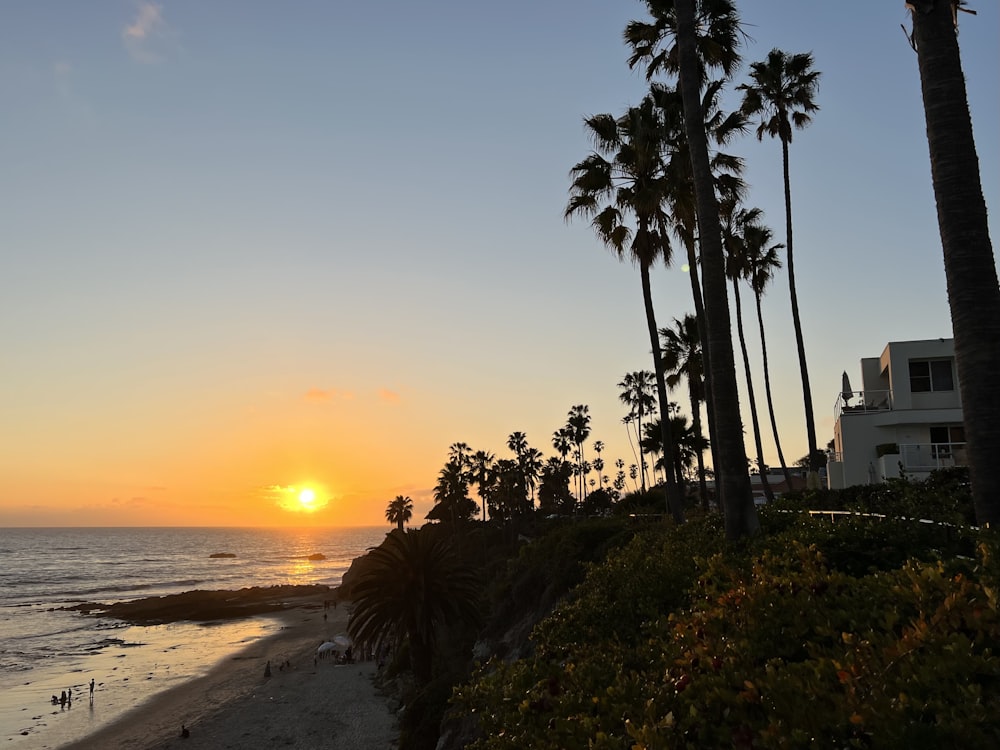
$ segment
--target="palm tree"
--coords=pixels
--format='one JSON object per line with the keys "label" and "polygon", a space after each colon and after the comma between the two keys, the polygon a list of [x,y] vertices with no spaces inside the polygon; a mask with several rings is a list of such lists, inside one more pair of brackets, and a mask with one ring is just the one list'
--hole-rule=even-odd
{"label": "palm tree", "polygon": [[418,530],[396,531],[389,534],[381,545],[367,554],[361,574],[353,589],[353,607],[347,629],[355,643],[380,649],[387,642],[408,641],[411,666],[419,684],[430,682],[434,657],[439,639],[451,628],[465,624],[475,625],[479,620],[479,583],[473,569],[459,557],[448,539],[432,527]]}
{"label": "palm tree", "polygon": [[591,419],[588,405],[574,405],[568,414],[567,427],[570,432],[572,440],[577,447],[577,451],[579,455],[581,501],[586,499],[586,491],[585,476],[587,464],[584,455],[583,445],[590,434],[590,425]]}
{"label": "palm tree", "polygon": [[773,49],[765,61],[752,63],[750,71],[751,83],[743,84],[736,88],[744,92],[741,110],[749,117],[760,117],[756,133],[759,141],[766,135],[781,141],[785,204],[787,265],[792,314],[803,392],[810,463],[810,483],[814,485],[818,480],[817,474],[819,457],[805,349],[801,326],[794,270],[791,195],[789,169],[789,145],[792,141],[793,130],[805,128],[811,121],[811,114],[819,109],[814,101],[821,73],[813,69],[812,54],[804,53],[790,55],[778,49]]}
{"label": "palm tree", "polygon": [[712,436],[718,462],[715,467],[717,486],[722,495],[727,538],[736,539],[756,534],[760,528],[752,496],[743,438],[731,335],[719,209],[712,176],[699,94],[700,66],[697,49],[694,0],[675,0],[679,75],[679,83],[682,94],[686,133],[692,162],[693,181],[698,209],[699,235],[701,239],[705,314],[715,422]]}
{"label": "palm tree", "polygon": [[603,471],[605,466],[604,461],[601,455],[605,446],[603,442],[599,440],[594,442],[593,446],[596,456],[597,456],[593,462],[594,469],[598,472],[598,481],[600,490],[604,488],[604,478]]}
{"label": "palm tree", "polygon": [[494,470],[494,455],[488,451],[479,450],[472,454],[468,462],[469,469],[468,473],[470,482],[476,485],[482,506],[483,522],[487,521],[486,498],[495,479]]}
{"label": "palm tree", "polygon": [[[572,168],[571,197],[564,214],[567,219],[579,214],[592,217],[592,224],[601,240],[621,259],[629,258],[639,265],[643,299],[661,410],[666,408],[667,398],[653,306],[649,271],[656,259],[669,263],[671,250],[668,237],[669,218],[664,211],[664,171],[662,125],[653,97],[647,95],[638,107],[633,107],[617,119],[608,114],[595,115],[584,120],[597,150]],[[669,474],[665,492],[667,510],[679,521],[683,520],[683,502],[677,485]],[[663,420],[663,442],[668,464],[672,463],[673,443],[669,434],[669,420]],[[635,231],[626,223],[626,215],[634,216],[636,224]]]}
{"label": "palm tree", "polygon": [[460,528],[462,524],[468,522],[477,511],[476,504],[468,497],[468,478],[464,466],[454,459],[450,459],[440,473],[434,490],[435,506],[426,514],[426,519],[439,521],[450,525],[455,529]]}
{"label": "palm tree", "polygon": [[912,40],[917,54],[933,183],[952,321],[959,386],[964,412],[972,492],[978,522],[982,525],[1000,524],[1000,474],[993,466],[1000,454],[1000,392],[995,383],[1000,366],[1000,292],[992,246],[957,37],[957,14],[963,3],[956,0],[927,0],[912,5]]}
{"label": "palm tree", "polygon": [[[648,371],[636,371],[625,374],[624,379],[617,384],[620,390],[619,397],[620,401],[630,409],[629,414],[623,420],[626,426],[627,432],[630,424],[635,420],[637,424],[635,428],[638,441],[642,431],[642,421],[643,415],[652,416],[656,410],[656,402],[654,394],[655,384],[655,375]],[[641,475],[641,485],[644,493],[646,489],[646,479],[644,468]],[[631,445],[631,433],[629,435]]]}
{"label": "palm tree", "polygon": [[747,255],[743,233],[747,227],[757,222],[762,214],[759,208],[745,209],[730,205],[724,207],[725,223],[723,227],[725,245],[727,252],[727,272],[732,284],[735,306],[738,337],[741,349],[757,460],[758,471],[766,499],[770,502],[775,500],[768,481],[766,465],[764,461],[761,434],[754,391],[752,375],[743,324],[740,288],[740,281],[748,275],[746,260]]}
{"label": "palm tree", "polygon": [[412,518],[413,508],[413,501],[408,497],[401,495],[397,495],[394,500],[390,501],[387,507],[385,515],[388,522],[396,524],[399,531],[404,531],[404,524]]}
{"label": "palm tree", "polygon": [[[703,442],[700,402],[704,399],[704,374],[702,358],[702,344],[696,318],[688,313],[681,321],[675,318],[673,327],[660,329],[665,368],[668,373],[667,380],[668,386],[672,388],[678,386],[682,378],[686,380],[692,415],[692,432]],[[708,510],[708,496],[703,454],[703,450],[698,450],[696,455],[701,503],[704,510]]]}
{"label": "palm tree", "polygon": [[769,371],[768,357],[762,311],[762,302],[763,294],[777,269],[781,268],[781,262],[777,253],[784,245],[773,243],[773,233],[771,229],[762,225],[757,224],[744,227],[743,234],[745,256],[744,261],[750,285],[754,293],[761,348],[766,399],[775,447],[787,488],[791,490],[792,484],[780,441],[774,410]]}

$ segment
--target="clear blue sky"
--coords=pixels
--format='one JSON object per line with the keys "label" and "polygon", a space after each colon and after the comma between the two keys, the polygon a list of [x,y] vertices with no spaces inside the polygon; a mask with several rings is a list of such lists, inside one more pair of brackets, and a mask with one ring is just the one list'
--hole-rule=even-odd
{"label": "clear blue sky", "polygon": [[[421,518],[450,443],[458,441],[506,455],[506,435],[520,429],[544,453],[573,403],[590,405],[594,438],[631,463],[616,386],[627,370],[651,369],[637,271],[612,259],[584,222],[564,223],[570,168],[591,150],[581,119],[598,111],[618,114],[644,95],[644,77],[627,69],[622,33],[627,20],[646,17],[643,3],[622,1],[382,2],[6,2],[0,10],[0,94],[3,106],[0,248],[0,524],[94,520],[166,523],[201,505],[217,509],[214,523],[268,489],[313,484],[333,498],[331,522],[379,523],[387,501],[400,492],[414,497]],[[858,359],[878,355],[887,341],[951,336],[915,56],[899,25],[910,26],[902,0],[844,4],[775,0],[739,3],[749,35],[744,61],[761,60],[772,47],[813,54],[822,76],[813,126],[795,134],[791,152],[797,278],[820,444],[832,438],[832,411],[843,369],[859,381]],[[983,1],[961,19],[960,39],[993,239],[1000,196],[1000,10]],[[790,461],[807,451],[784,272],[774,282],[765,310],[780,425]],[[750,136],[732,149],[747,158],[748,203],[761,207],[779,239],[784,237],[779,144]],[[660,326],[692,310],[688,281],[677,267],[655,272],[655,303]]]}

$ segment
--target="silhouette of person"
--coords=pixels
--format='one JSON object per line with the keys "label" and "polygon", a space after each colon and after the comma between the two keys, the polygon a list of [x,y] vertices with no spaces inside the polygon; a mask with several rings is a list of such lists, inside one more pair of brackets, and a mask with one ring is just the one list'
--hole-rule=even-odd
{"label": "silhouette of person", "polygon": [[67,700],[67,695],[65,690],[64,689],[61,693],[60,698],[60,704],[61,708],[65,708],[65,707]]}
{"label": "silhouette of person", "polygon": [[180,734],[181,738],[187,738],[191,735],[188,729],[183,723],[182,725]]}
{"label": "silhouette of person", "polygon": [[95,688],[95,680],[92,678],[89,685],[89,690],[90,702],[93,703],[94,692]]}
{"label": "silhouette of person", "polygon": [[272,672],[271,671],[271,665],[270,660],[268,660],[265,667],[264,676],[267,678],[271,677]]}

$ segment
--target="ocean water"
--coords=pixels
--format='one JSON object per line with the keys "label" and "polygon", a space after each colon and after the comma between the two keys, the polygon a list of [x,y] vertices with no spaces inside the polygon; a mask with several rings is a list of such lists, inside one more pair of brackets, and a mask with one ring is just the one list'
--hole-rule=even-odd
{"label": "ocean water", "polygon": [[[115,719],[158,692],[204,674],[221,660],[280,627],[276,619],[264,616],[208,624],[183,622],[152,626],[132,626],[117,620],[61,610],[82,602],[108,603],[195,590],[233,589],[284,584],[338,584],[353,560],[383,540],[387,527],[344,529],[102,528],[0,529],[0,747],[21,750],[55,748]],[[71,688],[75,697],[71,707],[51,706],[49,698]],[[89,680],[95,679],[95,702],[89,704]],[[235,553],[236,558],[211,558],[212,553]],[[316,552],[327,559],[308,560]]]}

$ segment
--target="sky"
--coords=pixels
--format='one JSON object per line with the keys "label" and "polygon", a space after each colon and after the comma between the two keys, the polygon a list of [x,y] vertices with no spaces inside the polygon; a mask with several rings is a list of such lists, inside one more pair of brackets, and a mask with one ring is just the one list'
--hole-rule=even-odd
{"label": "sky", "polygon": [[[0,526],[378,525],[396,494],[412,497],[418,524],[433,504],[432,489],[454,441],[508,458],[507,436],[517,429],[549,457],[552,437],[574,404],[587,404],[607,462],[633,462],[616,385],[629,371],[652,368],[637,269],[612,257],[584,220],[564,221],[571,167],[592,151],[582,118],[638,104],[647,87],[642,72],[629,70],[622,32],[628,20],[649,18],[639,0],[511,0],[507,3],[172,0],[40,1],[0,5],[0,206]],[[819,444],[833,438],[833,408],[844,370],[860,383],[859,359],[879,355],[887,342],[952,336],[915,57],[901,27],[910,25],[902,0],[866,2],[863,10],[814,0],[738,3],[748,36],[744,64],[763,59],[771,48],[812,53],[821,77],[813,125],[795,133],[790,155],[797,282]],[[1000,196],[1000,6],[975,1],[960,20],[960,44],[993,239]],[[785,271],[781,271],[763,304],[776,408],[786,458],[793,462],[808,450]],[[762,209],[779,242],[785,235],[779,143],[749,135],[730,149],[746,159],[747,203]],[[660,327],[694,310],[681,260],[653,271],[654,305]],[[752,323],[747,334],[761,395],[758,336]],[[765,460],[777,463],[772,440],[765,434]]]}

